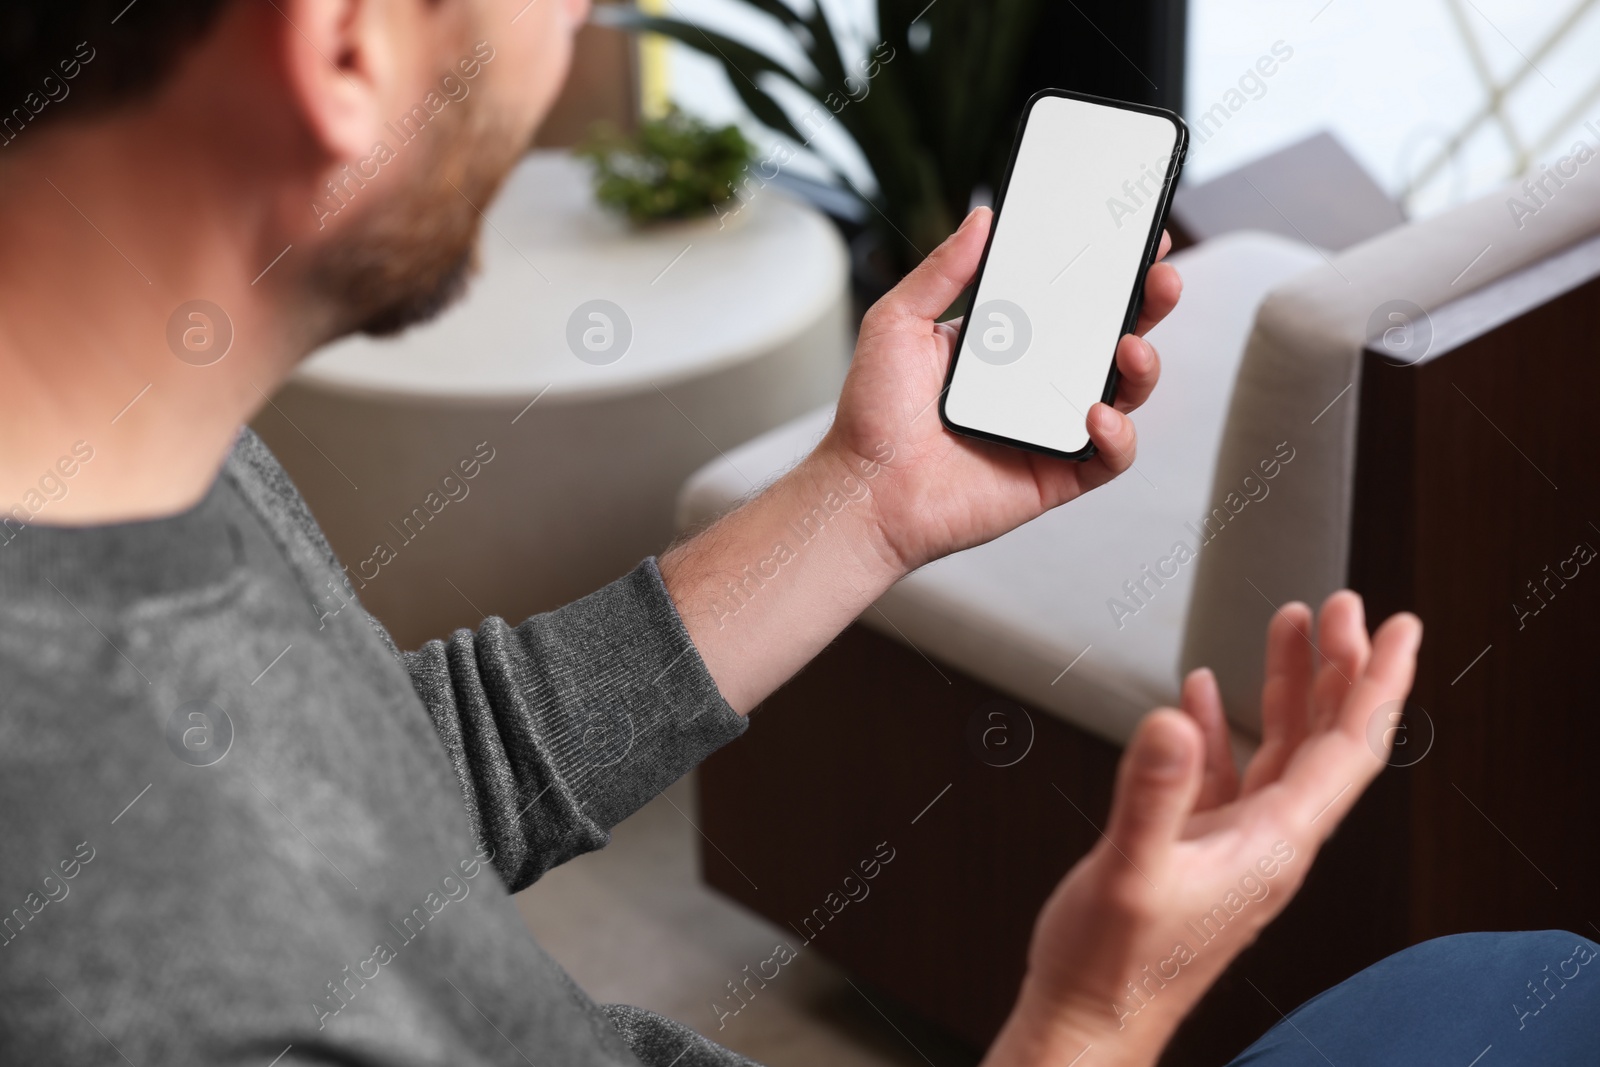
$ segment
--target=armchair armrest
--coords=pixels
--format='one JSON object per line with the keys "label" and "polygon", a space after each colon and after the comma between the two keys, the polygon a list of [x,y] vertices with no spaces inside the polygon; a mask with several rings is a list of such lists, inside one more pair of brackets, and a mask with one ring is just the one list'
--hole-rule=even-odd
{"label": "armchair armrest", "polygon": [[1533,217],[1519,219],[1508,207],[1510,199],[1526,195],[1515,186],[1429,219],[1408,225],[1352,248],[1276,289],[1262,304],[1239,369],[1212,480],[1218,488],[1238,482],[1284,446],[1294,451],[1293,465],[1273,484],[1271,499],[1231,517],[1200,557],[1185,630],[1181,667],[1212,666],[1236,727],[1258,735],[1263,631],[1277,605],[1294,598],[1316,604],[1348,581],[1357,442],[1362,416],[1362,354],[1372,336],[1392,326],[1415,331],[1413,353],[1446,344],[1440,325],[1457,320],[1456,333],[1489,325],[1474,319],[1482,309],[1451,315],[1449,307],[1600,232],[1600,172],[1579,172]]}

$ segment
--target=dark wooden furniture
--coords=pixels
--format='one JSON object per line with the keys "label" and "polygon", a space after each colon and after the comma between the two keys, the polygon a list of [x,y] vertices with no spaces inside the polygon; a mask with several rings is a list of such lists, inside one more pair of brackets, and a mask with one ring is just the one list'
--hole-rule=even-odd
{"label": "dark wooden furniture", "polygon": [[[1592,410],[1600,392],[1600,238],[1435,312],[1433,355],[1414,366],[1394,366],[1369,351],[1363,369],[1350,584],[1365,595],[1373,619],[1405,607],[1420,613],[1427,625],[1406,744],[1432,747],[1418,763],[1385,771],[1329,844],[1299,898],[1205,999],[1168,1052],[1169,1064],[1221,1064],[1306,998],[1403,946],[1454,931],[1564,927],[1600,938],[1600,855],[1593,840],[1600,801],[1588,787],[1600,726],[1592,707],[1600,690],[1600,561],[1566,564],[1581,542],[1600,550],[1600,489]],[[700,780],[705,880],[788,930],[880,991],[981,1048],[1003,1020],[1019,981],[1034,913],[1057,880],[1091,844],[1107,813],[1117,748],[1046,713],[1018,706],[986,685],[857,625],[757,712],[749,735],[705,764]],[[1010,707],[1019,739],[1032,720],[1032,751],[1009,768],[981,762],[967,736],[975,715]],[[896,851],[861,900],[843,904],[842,880],[883,841]]]}

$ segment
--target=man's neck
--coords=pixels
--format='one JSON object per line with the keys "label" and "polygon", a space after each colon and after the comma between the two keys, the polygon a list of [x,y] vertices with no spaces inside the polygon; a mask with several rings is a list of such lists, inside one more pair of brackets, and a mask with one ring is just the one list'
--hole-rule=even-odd
{"label": "man's neck", "polygon": [[[290,329],[297,263],[271,262],[288,242],[273,222],[274,207],[256,202],[247,176],[220,177],[172,131],[107,123],[94,137],[57,138],[40,129],[29,146],[0,148],[0,515],[26,524],[83,525],[154,518],[182,511],[202,498],[240,429],[314,341],[313,331]],[[170,138],[171,152],[151,152],[149,138]],[[138,151],[117,151],[130,138],[145,138]]]}

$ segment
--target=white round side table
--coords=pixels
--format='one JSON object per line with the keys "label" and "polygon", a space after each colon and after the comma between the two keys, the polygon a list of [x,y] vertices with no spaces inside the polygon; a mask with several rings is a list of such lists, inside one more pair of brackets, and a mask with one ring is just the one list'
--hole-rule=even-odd
{"label": "white round side table", "polygon": [[515,622],[589,592],[671,542],[675,493],[691,473],[739,444],[837,396],[850,349],[848,265],[844,244],[825,217],[770,187],[757,190],[736,215],[634,229],[593,204],[586,167],[563,153],[539,152],[520,164],[484,220],[481,269],[465,299],[437,319],[392,339],[351,338],[329,347],[308,360],[254,423],[297,482],[368,607],[406,648],[494,613]]}

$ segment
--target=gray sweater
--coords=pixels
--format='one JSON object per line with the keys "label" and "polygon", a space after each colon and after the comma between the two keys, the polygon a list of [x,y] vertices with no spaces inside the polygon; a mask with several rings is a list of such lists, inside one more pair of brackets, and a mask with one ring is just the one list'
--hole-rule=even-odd
{"label": "gray sweater", "polygon": [[694,650],[652,559],[592,596],[512,628],[499,618],[404,654],[359,606],[328,546],[281,467],[248,431],[206,497],[190,511],[157,521],[86,528],[29,527],[0,534],[0,1052],[0,1064],[444,1065],[737,1064],[748,1062],[673,1022],[640,1010],[596,1006],[531,937],[509,896],[561,862],[606,843],[613,826],[743,729]]}

